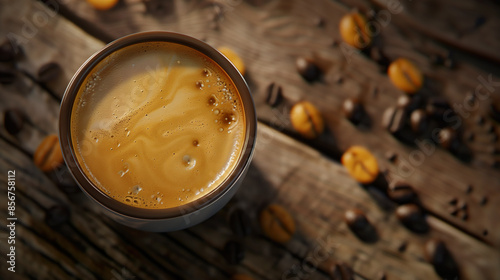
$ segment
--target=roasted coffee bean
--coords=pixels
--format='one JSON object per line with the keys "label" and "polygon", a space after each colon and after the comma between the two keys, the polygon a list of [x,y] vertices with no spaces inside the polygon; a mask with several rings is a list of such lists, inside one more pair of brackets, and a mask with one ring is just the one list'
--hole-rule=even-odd
{"label": "roasted coffee bean", "polygon": [[320,112],[314,105],[307,101],[303,101],[298,103],[293,106],[290,112],[290,117],[292,125],[296,131],[300,133],[303,137],[311,139],[315,138],[322,134],[324,130],[324,122]]}
{"label": "roasted coffee bean", "polygon": [[13,68],[3,64],[0,64],[0,83],[3,84],[9,84],[13,83],[16,77],[16,74]]}
{"label": "roasted coffee bean", "polygon": [[281,206],[276,204],[271,204],[264,209],[260,214],[260,224],[263,231],[266,236],[272,240],[281,243],[286,243],[291,239],[295,232],[296,227],[293,218],[287,210]]}
{"label": "roasted coffee bean", "polygon": [[460,142],[456,131],[451,128],[444,128],[439,131],[438,137],[438,141],[441,146],[446,149],[454,153],[458,151],[460,147]]}
{"label": "roasted coffee bean", "polygon": [[22,129],[24,125],[25,121],[26,118],[24,113],[18,109],[9,109],[4,112],[4,126],[6,130],[9,134],[14,135],[18,134]]}
{"label": "roasted coffee bean", "polygon": [[388,195],[391,199],[392,200],[400,204],[402,204],[409,203],[414,201],[416,197],[416,194],[413,189],[408,183],[402,182],[398,182],[391,186],[387,189]]}
{"label": "roasted coffee bean", "polygon": [[61,67],[58,63],[54,62],[50,62],[41,66],[38,71],[38,81],[39,81],[43,83],[48,82],[55,79],[61,75],[62,73],[62,69]]}
{"label": "roasted coffee bean", "polygon": [[242,237],[246,236],[251,234],[251,224],[250,219],[244,210],[243,210],[239,208],[235,208],[230,214],[229,219],[229,223],[232,230],[237,236]]}
{"label": "roasted coffee bean", "polygon": [[272,83],[268,86],[267,90],[266,103],[272,107],[274,107],[278,105],[281,101],[283,97],[282,94],[282,88],[281,86],[276,84],[277,83]]}
{"label": "roasted coffee bean", "polygon": [[255,279],[250,276],[243,274],[236,274],[232,276],[231,280],[253,280]]}
{"label": "roasted coffee bean", "polygon": [[218,48],[219,53],[220,52],[229,59],[242,75],[245,75],[246,71],[246,67],[244,62],[242,58],[235,52],[230,48],[228,47],[222,47]]}
{"label": "roasted coffee bean", "polygon": [[21,50],[19,46],[15,43],[8,39],[5,39],[0,45],[0,62],[9,62],[15,60],[18,55],[20,54]]}
{"label": "roasted coffee bean", "polygon": [[49,226],[54,227],[58,226],[68,221],[70,217],[70,212],[68,208],[66,206],[62,205],[55,205],[47,210],[45,214],[45,221]]}
{"label": "roasted coffee bean", "polygon": [[365,242],[369,242],[376,241],[378,237],[375,228],[371,225],[363,211],[359,209],[353,209],[347,210],[344,214],[344,220],[353,233],[359,238]]}
{"label": "roasted coffee bean", "polygon": [[372,39],[372,35],[367,24],[366,20],[364,16],[358,12],[353,12],[344,16],[341,20],[339,26],[341,35],[344,41],[348,44],[354,47],[359,49],[363,49],[367,47],[371,44]]}
{"label": "roasted coffee bean", "polygon": [[312,82],[321,78],[322,74],[321,70],[312,59],[308,58],[300,57],[298,57],[295,62],[297,71],[306,81],[311,82]]}
{"label": "roasted coffee bean", "polygon": [[385,111],[382,117],[382,126],[387,129],[390,133],[395,134],[396,134],[401,131],[404,127],[406,122],[405,113],[403,109],[395,107],[390,107],[385,110]]}
{"label": "roasted coffee bean", "polygon": [[412,94],[418,91],[422,87],[424,80],[423,74],[421,72],[413,63],[408,60],[403,58],[399,58],[391,63],[389,66],[388,71],[389,78],[396,87],[409,94]]}
{"label": "roasted coffee bean", "polygon": [[396,210],[396,215],[399,220],[409,229],[415,232],[422,233],[427,232],[429,228],[427,223],[423,212],[420,207],[415,204],[405,204],[400,206]]}
{"label": "roasted coffee bean", "polygon": [[425,111],[421,109],[416,109],[418,110],[413,111],[410,116],[410,123],[412,131],[418,135],[426,131],[428,124],[427,116]]}
{"label": "roasted coffee bean", "polygon": [[119,0],[87,0],[88,3],[94,8],[98,10],[108,10],[112,8],[117,4]]}
{"label": "roasted coffee bean", "polygon": [[431,239],[426,242],[424,250],[426,260],[433,265],[435,272],[441,277],[447,279],[457,279],[459,273],[458,266],[443,241],[436,239]]}
{"label": "roasted coffee bean", "polygon": [[354,98],[348,98],[343,102],[342,109],[344,114],[346,118],[354,124],[359,124],[362,120],[364,116],[364,111],[363,107],[361,103],[358,99]]}
{"label": "roasted coffee bean", "polygon": [[342,155],[341,162],[346,168],[351,176],[357,181],[363,184],[368,184],[374,182],[377,178],[379,174],[379,169],[378,164],[376,159],[370,151],[365,148],[361,146],[352,146]]}
{"label": "roasted coffee bean", "polygon": [[354,274],[352,270],[347,264],[343,263],[336,263],[338,264],[334,264],[329,270],[329,273],[332,280],[353,280],[354,278]]}
{"label": "roasted coffee bean", "polygon": [[228,262],[230,264],[234,265],[238,264],[243,260],[245,256],[245,252],[244,247],[242,243],[237,241],[231,240],[226,243],[224,247],[224,256]]}
{"label": "roasted coffee bean", "polygon": [[55,169],[60,166],[63,162],[63,158],[57,135],[49,135],[41,142],[34,154],[34,161],[35,165],[45,172],[51,171]]}

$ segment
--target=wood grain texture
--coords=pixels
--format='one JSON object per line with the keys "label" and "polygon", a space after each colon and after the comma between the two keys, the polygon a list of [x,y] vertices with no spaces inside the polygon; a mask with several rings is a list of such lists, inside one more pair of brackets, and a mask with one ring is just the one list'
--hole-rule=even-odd
{"label": "wood grain texture", "polygon": [[[402,166],[416,148],[401,144],[380,127],[380,115],[402,93],[395,89],[373,61],[356,51],[347,60],[340,46],[331,46],[338,38],[336,23],[349,8],[336,2],[319,1],[314,6],[299,2],[265,1],[259,7],[243,2],[218,2],[225,10],[224,16],[213,25],[214,5],[199,1],[169,1],[169,10],[152,13],[139,1],[124,1],[108,12],[94,12],[82,1],[66,0],[65,9],[113,38],[140,30],[165,29],[182,32],[201,38],[216,46],[227,45],[236,50],[247,63],[247,79],[253,91],[260,120],[268,124],[259,123],[256,152],[249,173],[235,199],[211,219],[188,230],[161,234],[136,231],[115,223],[102,214],[101,210],[82,194],[66,195],[45,175],[32,164],[31,155],[43,137],[57,128],[58,100],[73,73],[88,56],[104,45],[59,15],[54,15],[38,33],[22,45],[27,54],[18,64],[19,78],[13,85],[0,85],[1,109],[19,107],[27,113],[31,122],[16,139],[0,129],[0,173],[14,168],[17,172],[18,219],[19,272],[27,277],[49,279],[131,279],[135,277],[142,279],[229,279],[234,273],[246,273],[257,279],[286,279],[299,271],[302,279],[328,279],[327,273],[333,263],[343,261],[352,266],[358,279],[375,279],[382,270],[391,279],[439,279],[430,265],[423,260],[423,245],[431,236],[443,239],[461,267],[461,279],[496,279],[500,274],[498,266],[499,223],[495,222],[498,211],[500,175],[481,160],[466,164],[439,148],[406,178],[415,188],[423,205],[429,212],[427,220],[432,230],[426,234],[415,234],[403,227],[392,213],[396,205],[375,187],[358,185],[337,161],[342,151],[354,144],[363,144],[373,151],[383,169],[392,177],[403,175]],[[489,74],[465,60],[453,71],[431,67],[426,60],[427,45],[417,43],[423,37],[416,32],[410,41],[396,27],[388,26],[382,35],[392,58],[402,55],[411,57],[423,68],[430,81],[428,87],[455,102],[462,102],[466,91],[477,85],[476,76]],[[258,211],[271,202],[281,203],[289,210],[297,222],[298,230],[291,242],[284,245],[277,244],[264,237],[257,222]],[[318,140],[308,142],[294,134],[288,119],[289,108],[295,101],[310,100],[320,108],[328,123],[329,131]],[[246,257],[240,265],[229,265],[222,254],[225,243],[236,238],[228,226],[227,217],[234,207],[243,208],[251,218],[253,234],[243,239]],[[23,18],[32,18],[37,12],[51,14],[40,2],[24,0],[9,3],[9,9],[2,0],[1,21],[9,28],[0,30],[0,36],[13,32],[23,32]],[[365,211],[370,222],[375,225],[379,238],[372,244],[361,242],[343,222],[343,212],[356,207]],[[353,126],[339,114],[342,100],[354,96],[362,98],[373,123],[370,129],[361,129]],[[294,59],[298,56],[313,56],[327,69],[322,83],[306,84],[294,70]],[[63,67],[63,76],[48,84],[36,84],[36,68],[50,60],[57,60]],[[283,86],[286,101],[274,110],[264,103],[265,89],[272,81]],[[45,222],[47,211],[55,205],[64,205],[71,213],[68,221],[55,228]],[[468,203],[470,219],[465,222],[448,215],[449,201],[454,195]],[[399,154],[395,165],[384,159],[387,149]],[[327,18],[325,27],[315,27],[317,17]],[[0,191],[6,192],[6,177],[2,175]],[[488,195],[489,202],[484,206],[479,205],[483,195]],[[0,275],[7,278],[6,264],[2,263]],[[474,115],[485,115],[486,103]],[[0,250],[3,255],[7,250],[5,242],[0,242]],[[475,187],[470,194],[465,193],[468,183]],[[463,120],[472,126],[472,116]],[[1,195],[0,204],[5,206],[6,198]],[[1,234],[5,236],[7,228],[1,227]],[[404,251],[398,250],[403,243],[407,244]],[[303,144],[281,132],[298,138]],[[339,76],[343,77],[343,83],[337,82]],[[379,95],[371,94],[376,87]],[[3,210],[0,219],[6,219]]]}

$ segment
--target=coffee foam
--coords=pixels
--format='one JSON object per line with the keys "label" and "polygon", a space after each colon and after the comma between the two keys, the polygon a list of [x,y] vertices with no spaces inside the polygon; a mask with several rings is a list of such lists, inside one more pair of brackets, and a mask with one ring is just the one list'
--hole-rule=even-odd
{"label": "coffee foam", "polygon": [[191,202],[211,192],[224,181],[234,168],[240,156],[245,136],[245,116],[238,91],[226,73],[213,61],[195,50],[174,43],[156,42],[129,46],[114,53],[98,64],[88,76],[78,94],[72,116],[72,141],[77,151],[76,155],[86,174],[96,186],[115,199],[127,204],[143,208],[170,208]]}

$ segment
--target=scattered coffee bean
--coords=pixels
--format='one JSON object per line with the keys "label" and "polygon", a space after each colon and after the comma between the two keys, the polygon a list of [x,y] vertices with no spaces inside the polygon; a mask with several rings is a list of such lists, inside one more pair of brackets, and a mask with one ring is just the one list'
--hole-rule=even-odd
{"label": "scattered coffee bean", "polygon": [[236,274],[232,276],[231,280],[253,280],[255,279],[250,276],[243,274]]}
{"label": "scattered coffee bean", "polygon": [[487,204],[488,200],[489,199],[485,196],[483,196],[480,201],[480,205],[483,206]]}
{"label": "scattered coffee bean", "polygon": [[423,212],[420,207],[415,204],[405,204],[400,206],[396,210],[396,215],[399,220],[409,229],[415,232],[422,233],[427,232],[429,228],[427,223]]}
{"label": "scattered coffee bean", "polygon": [[238,264],[244,259],[245,253],[244,247],[242,243],[237,241],[231,240],[226,243],[224,247],[224,256],[228,262],[230,264],[234,265]]}
{"label": "scattered coffee bean", "polygon": [[347,210],[344,214],[344,220],[348,226],[355,235],[362,240],[367,242],[376,241],[377,235],[375,228],[371,225],[363,211],[359,209],[353,209]]}
{"label": "scattered coffee bean", "polygon": [[14,60],[21,52],[21,50],[19,46],[14,42],[8,39],[5,39],[0,45],[0,62],[9,62]]}
{"label": "scattered coffee bean", "polygon": [[397,134],[402,131],[405,125],[406,120],[405,115],[405,113],[403,109],[395,107],[390,107],[385,110],[385,111],[382,117],[382,126],[388,130],[389,132],[393,134]]}
{"label": "scattered coffee bean", "polygon": [[48,82],[55,79],[61,75],[62,73],[62,69],[61,67],[58,63],[54,62],[50,62],[41,66],[38,71],[38,81],[39,81],[43,83]]}
{"label": "scattered coffee bean", "polygon": [[4,126],[7,132],[12,135],[16,135],[21,131],[23,127],[25,122],[25,118],[26,118],[24,113],[18,109],[9,109],[4,112]]}
{"label": "scattered coffee bean", "polygon": [[111,9],[112,8],[117,4],[119,0],[87,0],[88,3],[94,8],[98,10],[102,10],[102,11]]}
{"label": "scattered coffee bean", "polygon": [[266,103],[272,107],[274,107],[278,105],[281,101],[283,97],[282,94],[282,88],[281,86],[276,84],[277,83],[272,83],[268,86],[267,90]]}
{"label": "scattered coffee bean", "polygon": [[428,125],[427,116],[424,110],[420,109],[416,109],[418,110],[413,111],[410,116],[410,122],[412,130],[412,131],[418,135],[422,133],[426,130]]}
{"label": "scattered coffee bean", "polygon": [[417,196],[413,189],[408,183],[402,182],[398,182],[391,186],[387,189],[388,195],[391,199],[392,200],[400,204],[403,204],[413,202]]}
{"label": "scattered coffee bean", "polygon": [[379,169],[378,164],[376,159],[370,151],[365,148],[361,146],[352,146],[346,151],[344,153],[341,158],[341,162],[346,168],[350,175],[357,181],[363,184],[368,184],[373,182],[378,177],[379,173]]}
{"label": "scattered coffee bean", "polygon": [[421,72],[413,63],[408,60],[403,58],[399,58],[391,63],[388,69],[388,74],[390,79],[395,86],[408,94],[412,94],[416,92],[421,88],[423,84],[424,78]]}
{"label": "scattered coffee bean", "polygon": [[343,103],[342,109],[344,114],[346,118],[352,122],[354,124],[359,124],[362,120],[364,116],[364,111],[363,107],[361,103],[358,99],[354,98],[347,98]]}
{"label": "scattered coffee bean", "polygon": [[431,239],[426,242],[424,249],[425,256],[427,261],[432,264],[436,273],[441,277],[448,279],[456,279],[459,273],[458,271],[458,267],[452,256],[442,241],[437,239]]}
{"label": "scattered coffee bean", "polygon": [[15,73],[14,69],[6,65],[2,64],[0,64],[0,83],[3,84],[9,84],[13,83],[16,77],[16,73]]}
{"label": "scattered coffee bean", "polygon": [[386,159],[393,163],[395,163],[397,159],[397,154],[393,151],[387,151],[385,154]]}
{"label": "scattered coffee bean", "polygon": [[304,137],[309,139],[313,139],[317,137],[323,133],[324,127],[324,122],[321,114],[315,106],[309,102],[303,101],[298,103],[293,106],[290,112],[290,117],[292,125],[296,131],[300,133]]}
{"label": "scattered coffee bean", "polygon": [[229,219],[229,223],[232,230],[237,236],[242,237],[246,236],[251,234],[251,226],[250,219],[244,210],[243,210],[239,208],[235,208],[230,214]]}
{"label": "scattered coffee bean", "polygon": [[353,280],[354,278],[354,274],[352,270],[347,264],[343,263],[338,263],[334,265],[329,269],[329,273],[332,280]]}
{"label": "scattered coffee bean", "polygon": [[35,165],[41,169],[42,171],[47,172],[55,169],[63,163],[63,158],[62,154],[57,135],[49,135],[41,142],[34,154],[34,161]]}
{"label": "scattered coffee bean", "polygon": [[241,74],[241,75],[245,75],[246,68],[243,59],[235,52],[230,48],[228,47],[222,47],[218,48],[219,53],[220,52],[228,59],[232,62],[232,63],[238,70]]}
{"label": "scattered coffee bean", "polygon": [[344,16],[341,20],[339,25],[340,31],[341,36],[346,43],[356,48],[360,49],[364,49],[370,45],[372,40],[372,36],[367,24],[366,20],[364,16],[358,12],[353,12]]}
{"label": "scattered coffee bean", "polygon": [[451,128],[444,128],[442,129],[441,129],[438,135],[438,141],[442,147],[448,150],[453,152],[457,152],[459,149],[460,143],[458,137],[457,132]]}
{"label": "scattered coffee bean", "polygon": [[52,227],[56,227],[68,221],[70,216],[70,212],[68,208],[66,206],[62,205],[55,205],[47,210],[45,214],[45,221],[48,225]]}
{"label": "scattered coffee bean", "polygon": [[320,68],[316,65],[312,59],[302,57],[298,57],[295,62],[297,71],[306,81],[311,82],[317,80],[322,76],[322,72]]}
{"label": "scattered coffee bean", "polygon": [[272,240],[281,243],[286,243],[291,239],[295,232],[296,227],[293,218],[287,210],[281,206],[276,204],[271,204],[263,210],[260,214],[260,224],[263,231],[266,236]]}

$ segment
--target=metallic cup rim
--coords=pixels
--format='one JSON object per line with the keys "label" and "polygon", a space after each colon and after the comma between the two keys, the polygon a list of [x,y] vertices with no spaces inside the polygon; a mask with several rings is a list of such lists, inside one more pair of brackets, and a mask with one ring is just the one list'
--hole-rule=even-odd
{"label": "metallic cup rim", "polygon": [[[75,74],[68,85],[61,101],[59,123],[59,138],[64,159],[72,175],[82,190],[86,194],[103,207],[116,214],[132,218],[149,220],[174,218],[189,214],[210,206],[227,193],[234,187],[244,174],[250,163],[255,146],[257,122],[254,103],[247,83],[234,65],[216,49],[200,40],[180,33],[161,31],[149,31],[132,34],[118,39],[108,44],[85,61]],[[71,138],[71,116],[76,96],[85,79],[95,66],[115,51],[134,44],[158,41],[176,43],[189,47],[198,51],[210,58],[222,68],[232,80],[239,92],[244,110],[246,122],[246,133],[245,142],[238,162],[228,177],[210,193],[194,201],[177,207],[164,209],[151,209],[134,207],[113,199],[97,187],[85,174],[76,157]]]}

